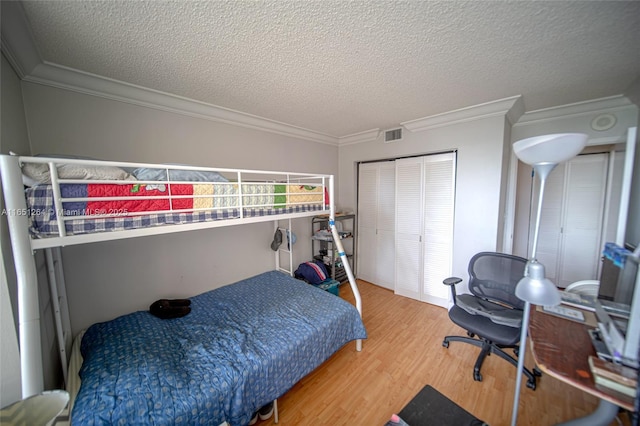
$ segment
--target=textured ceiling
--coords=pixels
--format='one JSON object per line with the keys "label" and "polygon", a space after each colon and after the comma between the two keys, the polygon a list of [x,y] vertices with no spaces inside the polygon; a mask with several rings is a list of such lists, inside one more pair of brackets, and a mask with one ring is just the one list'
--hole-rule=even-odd
{"label": "textured ceiling", "polygon": [[640,2],[538,1],[503,2],[499,1],[280,1],[70,1],[28,1],[22,2],[38,48],[45,61],[340,137],[376,128],[389,128],[406,121],[521,94],[527,111],[620,94],[640,75]]}

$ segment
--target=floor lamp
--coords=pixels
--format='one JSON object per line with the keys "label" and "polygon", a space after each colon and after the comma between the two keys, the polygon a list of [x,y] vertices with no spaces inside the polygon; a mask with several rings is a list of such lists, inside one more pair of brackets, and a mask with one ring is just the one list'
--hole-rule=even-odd
{"label": "floor lamp", "polygon": [[513,148],[515,155],[523,162],[532,166],[536,175],[540,177],[540,185],[531,256],[526,265],[524,277],[518,282],[515,292],[516,296],[525,302],[521,330],[515,392],[511,426],[516,426],[522,374],[524,366],[525,351],[531,304],[547,306],[554,306],[559,304],[561,300],[558,289],[550,280],[545,277],[545,269],[543,264],[539,263],[536,257],[540,219],[546,179],[557,164],[568,160],[579,154],[586,144],[587,134],[571,133],[538,136],[521,140],[514,143]]}

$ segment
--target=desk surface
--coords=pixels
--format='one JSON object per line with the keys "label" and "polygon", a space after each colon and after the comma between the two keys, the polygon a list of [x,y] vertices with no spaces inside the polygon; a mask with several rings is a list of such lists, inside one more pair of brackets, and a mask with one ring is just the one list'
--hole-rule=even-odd
{"label": "desk surface", "polygon": [[627,396],[609,391],[605,393],[596,388],[588,362],[588,355],[596,355],[588,332],[589,326],[573,321],[561,318],[538,311],[533,306],[529,327],[529,334],[531,342],[531,348],[537,367],[549,375],[602,399],[606,400],[633,412],[633,399]]}

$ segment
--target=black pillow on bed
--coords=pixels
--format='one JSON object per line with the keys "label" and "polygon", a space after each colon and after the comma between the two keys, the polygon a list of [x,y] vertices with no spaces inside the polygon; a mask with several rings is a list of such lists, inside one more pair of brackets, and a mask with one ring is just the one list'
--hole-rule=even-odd
{"label": "black pillow on bed", "polygon": [[149,309],[150,313],[162,319],[170,319],[182,317],[190,313],[191,309],[190,305],[191,301],[188,299],[160,299],[151,304]]}

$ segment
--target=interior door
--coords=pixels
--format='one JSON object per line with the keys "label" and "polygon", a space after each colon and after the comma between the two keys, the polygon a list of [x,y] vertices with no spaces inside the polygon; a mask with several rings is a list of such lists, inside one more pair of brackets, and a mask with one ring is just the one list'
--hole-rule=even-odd
{"label": "interior door", "polygon": [[603,219],[607,173],[608,154],[594,154],[580,156],[568,163],[566,174],[566,192],[562,231],[561,257],[558,267],[558,281],[555,283],[561,287],[565,287],[574,282],[586,279],[597,279],[598,266],[601,250],[603,243],[601,237],[603,230]]}
{"label": "interior door", "polygon": [[375,243],[376,251],[376,283],[386,288],[393,290],[395,277],[395,206],[396,202],[395,195],[395,170],[396,166],[394,161],[387,161],[379,165],[378,176],[378,201],[376,222],[377,228]]}
{"label": "interior door", "polygon": [[[546,277],[557,284],[557,269],[560,252],[562,229],[562,201],[564,196],[565,174],[565,163],[561,163],[551,172],[546,181],[544,198],[541,212],[538,244],[536,256],[540,263],[545,265]],[[538,206],[539,188],[540,181],[536,176],[532,176],[534,187],[532,194],[531,210],[528,216],[531,218],[529,236],[528,258],[531,257],[533,236],[535,231],[535,225],[536,211]]]}
{"label": "interior door", "polygon": [[378,165],[371,163],[359,165],[358,192],[358,200],[357,263],[358,267],[357,272],[358,277],[364,280],[375,283],[376,279],[376,226],[378,193],[377,188],[377,175]]}
{"label": "interior door", "polygon": [[455,186],[455,153],[448,153],[396,160],[396,271],[395,292],[401,295],[441,306],[448,306],[449,288],[442,284],[442,280],[451,275],[453,239],[454,196]]}
{"label": "interior door", "polygon": [[395,287],[396,294],[416,299],[421,301],[422,265],[422,223],[423,161],[422,157],[400,159],[396,161],[396,231],[395,242],[396,246]]}
{"label": "interior door", "polygon": [[[603,245],[602,239],[606,188],[607,182],[608,154],[600,153],[579,156],[556,167],[547,179],[542,209],[537,252],[537,258],[545,266],[547,278],[562,288],[576,281],[590,279],[597,279],[600,253]],[[535,218],[538,198],[539,180],[534,177],[536,185],[532,200],[530,217]],[[530,231],[529,253],[530,253],[535,224],[532,219]]]}
{"label": "interior door", "polygon": [[395,247],[394,243],[395,229],[395,161],[384,161],[380,162],[361,164],[359,168],[358,197],[358,231],[357,270],[359,278],[392,290],[394,289]]}
{"label": "interior door", "polygon": [[450,288],[442,283],[443,279],[450,276],[452,271],[454,200],[455,188],[455,153],[441,154],[424,157],[423,214],[423,279],[422,300],[445,308],[449,302]]}

